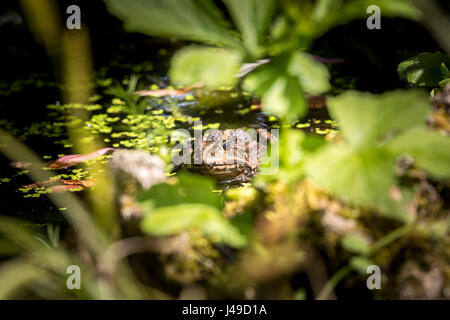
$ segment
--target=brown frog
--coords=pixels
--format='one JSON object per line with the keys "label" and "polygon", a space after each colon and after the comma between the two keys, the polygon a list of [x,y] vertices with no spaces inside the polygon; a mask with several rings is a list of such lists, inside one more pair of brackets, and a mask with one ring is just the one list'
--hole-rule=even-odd
{"label": "brown frog", "polygon": [[225,130],[210,130],[205,134],[194,140],[193,147],[190,148],[188,158],[192,161],[188,164],[179,165],[174,168],[174,172],[183,166],[190,171],[209,175],[217,179],[221,183],[240,183],[250,181],[257,171],[262,157],[263,157],[267,146],[267,141],[274,140],[266,130],[260,129],[250,131],[246,131],[242,129],[229,129]]}

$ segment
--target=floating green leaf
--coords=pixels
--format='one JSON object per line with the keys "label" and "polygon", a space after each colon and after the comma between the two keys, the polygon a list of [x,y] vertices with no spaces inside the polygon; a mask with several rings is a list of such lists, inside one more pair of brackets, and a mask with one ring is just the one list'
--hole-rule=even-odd
{"label": "floating green leaf", "polygon": [[222,86],[233,86],[237,80],[236,74],[240,67],[241,63],[241,55],[235,51],[205,47],[194,46],[181,49],[176,53],[172,59],[170,73],[171,80],[177,84],[185,85],[202,84],[209,88],[216,89]]}
{"label": "floating green leaf", "polygon": [[398,67],[398,72],[402,78],[409,82],[419,86],[438,87],[442,81],[450,76],[446,76],[445,70],[450,64],[450,58],[447,54],[439,52],[433,53],[424,52],[401,63]]}

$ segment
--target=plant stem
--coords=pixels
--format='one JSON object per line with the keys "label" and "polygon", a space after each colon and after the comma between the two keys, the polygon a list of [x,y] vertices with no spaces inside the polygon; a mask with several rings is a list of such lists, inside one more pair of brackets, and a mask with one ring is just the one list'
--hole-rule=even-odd
{"label": "plant stem", "polygon": [[339,282],[349,274],[352,272],[352,269],[348,264],[337,271],[330,279],[324,287],[316,298],[316,300],[326,300]]}
{"label": "plant stem", "polygon": [[383,237],[378,240],[372,247],[370,251],[369,255],[371,255],[379,250],[385,246],[389,244],[408,233],[413,229],[413,225],[406,225],[404,226],[399,228],[395,230]]}

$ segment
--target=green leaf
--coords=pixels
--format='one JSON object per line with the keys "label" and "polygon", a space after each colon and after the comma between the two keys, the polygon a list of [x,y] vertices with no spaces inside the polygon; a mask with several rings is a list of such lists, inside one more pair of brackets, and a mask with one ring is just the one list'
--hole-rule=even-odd
{"label": "green leaf", "polygon": [[407,154],[413,157],[417,166],[424,170],[436,179],[450,179],[450,137],[444,136],[435,131],[429,129],[424,126],[420,126],[412,129],[395,138],[389,142],[388,147],[393,154]]}
{"label": "green leaf", "polygon": [[202,84],[212,89],[217,89],[223,86],[232,86],[236,83],[237,79],[236,75],[241,65],[242,57],[237,51],[233,51],[206,47],[191,46],[180,50],[173,56],[169,75],[172,81],[176,84],[187,85]]}
{"label": "green leaf", "polygon": [[425,52],[420,54],[401,63],[398,67],[398,72],[402,78],[409,82],[419,86],[438,87],[440,83],[444,78],[441,72],[441,68],[442,64],[450,66],[450,58],[447,54],[438,52],[434,53],[429,53]]}
{"label": "green leaf", "polygon": [[[304,170],[302,169],[303,161],[306,152],[309,152],[311,148],[314,148],[313,143],[310,139],[316,140],[314,139],[316,138],[307,136],[301,131],[293,129],[287,129],[282,131],[279,141],[279,145],[278,170],[271,175],[265,175],[261,174],[257,176],[255,183],[255,185],[263,185],[267,182],[280,181],[287,184],[297,181],[300,177],[304,175]],[[267,167],[271,167],[273,164],[269,162],[266,164],[263,160],[261,168]],[[307,144],[307,148],[303,146]],[[264,171],[260,170],[261,173]]]}
{"label": "green leaf", "polygon": [[363,257],[352,257],[349,262],[350,266],[356,271],[357,271],[362,274],[367,274],[367,267],[374,264],[372,261],[367,258]]}
{"label": "green leaf", "polygon": [[195,228],[200,230],[205,234],[220,242],[224,242],[231,246],[238,247],[243,247],[246,243],[246,239],[222,214],[216,207],[198,203],[186,204],[164,207],[156,209],[144,217],[141,223],[141,229],[146,233],[153,236],[163,236],[174,235],[189,229]]}
{"label": "green leaf", "polygon": [[449,83],[450,85],[450,78],[449,78],[442,80],[440,83],[439,81],[439,86],[443,88],[447,86]]}
{"label": "green leaf", "polygon": [[266,92],[262,95],[262,105],[264,111],[278,116],[289,121],[291,121],[299,118],[305,114],[307,108],[307,104],[301,88],[295,78],[283,75],[278,77]]}
{"label": "green leaf", "polygon": [[366,9],[369,5],[378,5],[381,10],[381,14],[385,17],[399,17],[414,20],[419,20],[422,16],[422,12],[417,8],[408,0],[353,0],[354,3],[358,2],[362,7],[362,9]]}
{"label": "green leaf", "polygon": [[259,57],[264,51],[262,46],[267,29],[274,12],[276,4],[276,0],[224,0],[225,3],[236,25],[242,34],[243,39],[249,51],[253,53],[254,56]]}
{"label": "green leaf", "polygon": [[362,150],[353,148],[349,146],[339,146],[330,144],[309,156],[305,162],[305,170],[310,178],[330,192],[346,200],[358,205],[365,205],[374,208],[379,209],[384,216],[405,222],[409,222],[411,218],[407,211],[407,207],[411,199],[411,192],[404,190],[400,190],[400,197],[394,199],[389,192],[398,184],[394,173],[395,156],[383,147],[374,147]]}
{"label": "green leaf", "polygon": [[199,203],[212,206],[220,210],[223,206],[221,199],[217,194],[212,192],[215,185],[212,179],[207,177],[182,172],[177,175],[179,182],[176,184],[171,184],[165,183],[154,185],[149,189],[142,192],[138,195],[138,200],[147,210],[149,212],[154,208],[177,205],[187,203]]}
{"label": "green leaf", "polygon": [[344,236],[341,240],[341,244],[346,250],[351,252],[354,253],[362,255],[366,255],[370,253],[370,245],[368,241],[360,235],[355,233],[351,233]]}
{"label": "green leaf", "polygon": [[150,235],[157,236],[173,235],[189,229],[195,228],[200,230],[217,241],[224,242],[232,246],[239,247],[245,245],[246,239],[221,213],[223,206],[221,199],[217,194],[211,191],[215,185],[212,179],[206,177],[185,173],[178,173],[178,184],[171,184],[165,183],[152,186],[149,190],[144,191],[139,194],[138,200],[145,212],[145,215],[141,225],[142,230]]}
{"label": "green leaf", "polygon": [[420,19],[422,15],[421,12],[406,0],[348,0],[344,1],[330,0],[318,0],[314,1],[283,1],[282,6],[285,10],[286,14],[289,18],[297,23],[296,30],[302,36],[314,40],[332,28],[338,25],[346,24],[355,19],[366,19],[369,15],[366,11],[370,5],[375,5],[380,6],[382,17],[399,17],[416,20]]}
{"label": "green leaf", "polygon": [[306,165],[306,169],[310,177],[315,181],[326,188],[331,192],[353,202],[368,204],[373,204],[388,195],[389,188],[395,184],[394,169],[394,157],[382,149],[373,148],[363,151],[357,151],[349,147],[333,145],[328,145],[310,156],[307,161]]}
{"label": "green leaf", "polygon": [[125,22],[125,26],[129,31],[138,32],[153,36],[173,38],[210,43],[222,46],[240,47],[240,41],[231,34],[225,27],[226,23],[220,12],[210,0],[130,0],[126,1],[120,0],[105,0],[110,12]]}
{"label": "green leaf", "polygon": [[267,64],[263,64],[246,76],[244,80],[243,85],[244,90],[254,93],[256,95],[261,96],[269,90],[269,89],[276,80],[278,76],[285,73],[285,64],[284,60],[281,56],[280,58]]}
{"label": "green leaf", "polygon": [[450,72],[448,68],[445,64],[446,63],[442,63],[440,67],[440,70],[442,78],[450,78]]}
{"label": "green leaf", "polygon": [[305,92],[312,94],[320,94],[325,92],[330,89],[330,82],[329,84],[330,75],[328,70],[326,66],[316,61],[309,55],[300,51],[297,51],[292,54],[288,67],[288,73],[293,76],[297,77],[300,84]]}
{"label": "green leaf", "polygon": [[298,77],[293,76],[289,74],[287,69],[290,59],[290,55],[284,55],[266,65],[261,66],[247,76],[244,81],[243,85],[244,89],[262,97],[262,102],[263,110],[267,112],[278,116],[286,121],[291,121],[300,118],[306,113],[307,105],[305,97]]}
{"label": "green leaf", "polygon": [[337,97],[328,99],[328,108],[332,117],[340,124],[343,135],[350,144],[357,146],[369,146],[390,132],[398,133],[413,126],[425,123],[427,115],[429,111],[429,103],[427,95],[421,91],[411,90],[409,91],[397,90],[378,95],[353,91],[349,91]]}

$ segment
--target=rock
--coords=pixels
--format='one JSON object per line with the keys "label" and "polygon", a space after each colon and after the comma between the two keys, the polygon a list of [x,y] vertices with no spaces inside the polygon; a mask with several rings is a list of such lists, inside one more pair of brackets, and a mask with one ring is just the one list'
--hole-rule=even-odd
{"label": "rock", "polygon": [[168,179],[167,178],[164,172],[165,162],[157,156],[149,154],[143,151],[137,150],[118,150],[114,153],[110,163],[110,167],[112,171],[119,179],[123,179],[126,177],[130,177],[138,182],[142,188],[147,189],[151,187],[152,185],[164,182]]}

